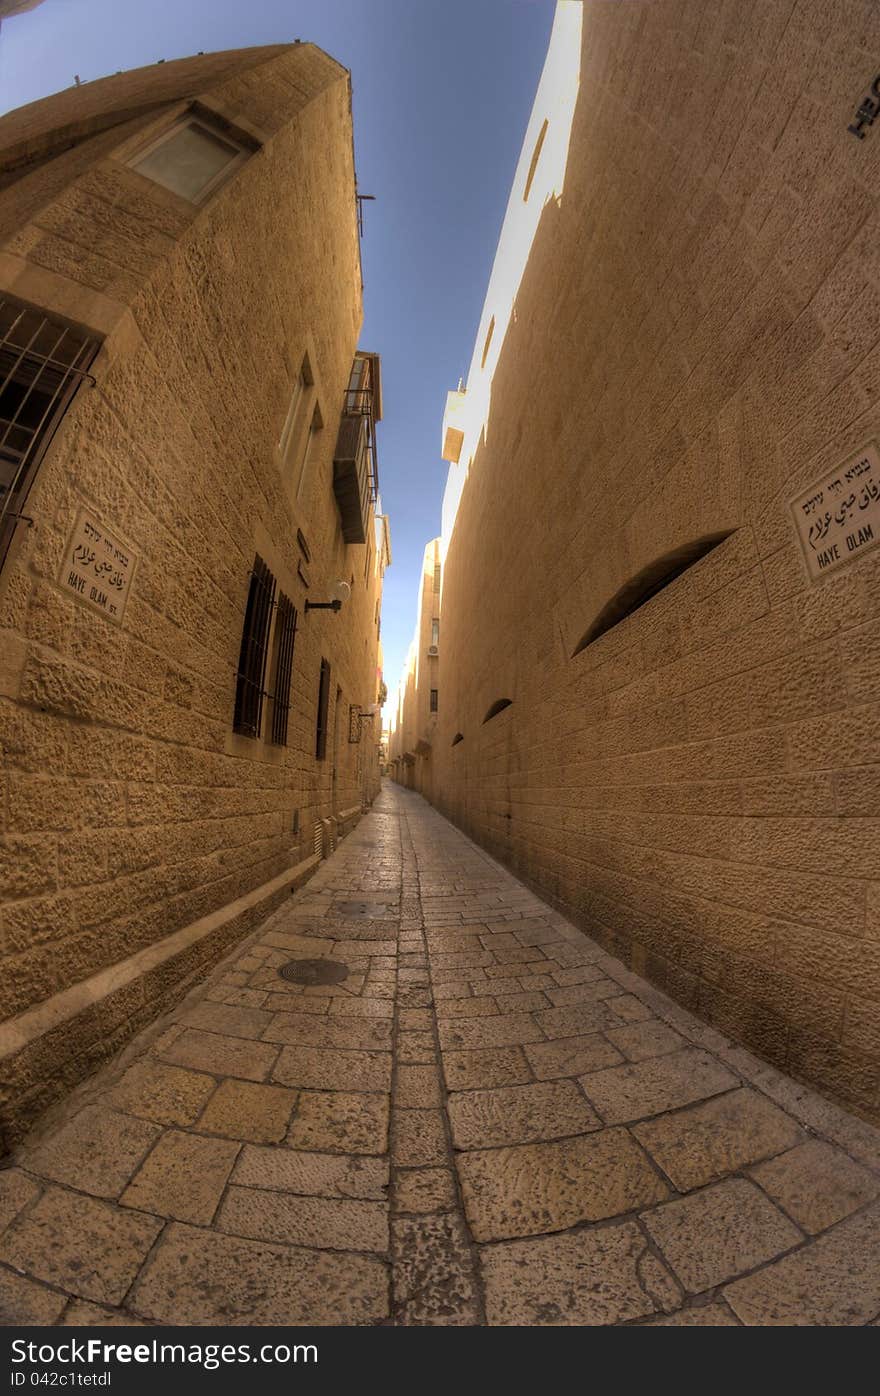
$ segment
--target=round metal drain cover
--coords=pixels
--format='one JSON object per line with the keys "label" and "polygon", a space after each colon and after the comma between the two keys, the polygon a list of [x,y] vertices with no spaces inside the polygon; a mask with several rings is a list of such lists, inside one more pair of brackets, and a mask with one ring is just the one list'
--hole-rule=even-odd
{"label": "round metal drain cover", "polygon": [[388,906],[384,904],[353,900],[351,901],[338,902],[334,904],[333,910],[344,916],[349,917],[382,918],[387,912]]}
{"label": "round metal drain cover", "polygon": [[348,977],[349,971],[346,965],[340,962],[323,959],[302,959],[291,961],[279,968],[278,973],[284,979],[290,982],[308,985],[321,985],[341,983]]}

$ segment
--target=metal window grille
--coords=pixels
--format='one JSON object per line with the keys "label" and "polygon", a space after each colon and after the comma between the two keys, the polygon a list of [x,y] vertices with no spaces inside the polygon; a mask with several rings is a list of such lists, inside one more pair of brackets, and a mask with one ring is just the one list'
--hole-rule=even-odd
{"label": "metal window grille", "polygon": [[430,689],[430,713],[438,713],[438,689]]}
{"label": "metal window grille", "polygon": [[284,593],[280,593],[277,608],[275,638],[276,659],[274,679],[274,690],[272,714],[272,744],[286,745],[290,705],[290,694],[297,615],[296,609]]}
{"label": "metal window grille", "polygon": [[257,555],[251,572],[238,668],[233,729],[240,734],[255,737],[259,736],[261,726],[268,643],[275,589],[275,579],[264,561]]}
{"label": "metal window grille", "polygon": [[360,705],[349,705],[349,743],[360,743],[362,735],[362,710]]}
{"label": "metal window grille", "polygon": [[439,593],[441,588],[441,568],[440,564],[436,564],[434,568],[433,583],[433,589],[434,593]]}
{"label": "metal window grille", "polygon": [[3,295],[0,299],[0,565],[4,558],[41,459],[83,378],[93,380],[86,370],[98,351],[99,340]]}
{"label": "metal window grille", "polygon": [[318,702],[316,738],[316,759],[322,760],[326,758],[328,712],[331,668],[329,662],[322,658],[321,663]]}

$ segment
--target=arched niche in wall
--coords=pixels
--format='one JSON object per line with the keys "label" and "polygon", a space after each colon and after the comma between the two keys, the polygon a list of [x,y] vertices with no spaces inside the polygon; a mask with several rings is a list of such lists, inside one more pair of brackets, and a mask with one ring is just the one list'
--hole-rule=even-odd
{"label": "arched niche in wall", "polygon": [[626,582],[605,605],[583,635],[573,651],[572,658],[613,627],[632,614],[709,553],[732,534],[732,529],[702,536],[672,550],[655,559]]}
{"label": "arched niche in wall", "polygon": [[512,705],[512,700],[508,698],[500,698],[491,705],[483,719],[483,724],[488,722],[506,708]]}

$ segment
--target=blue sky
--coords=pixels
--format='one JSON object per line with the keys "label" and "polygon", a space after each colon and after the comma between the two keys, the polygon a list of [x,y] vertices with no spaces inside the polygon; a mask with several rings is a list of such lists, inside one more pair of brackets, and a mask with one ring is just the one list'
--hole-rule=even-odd
{"label": "blue sky", "polygon": [[382,630],[386,681],[393,690],[412,634],[424,544],[438,532],[446,467],[439,454],[444,395],[466,373],[506,202],[548,43],[555,0],[45,0],[38,8],[4,22],[0,31],[0,112],[71,85],[75,74],[85,81],[117,71],[198,52],[300,39],[321,45],[352,71],[357,172],[361,191],[377,197],[367,206],[363,256],[366,306],[361,345],[383,355],[384,416],[378,442],[382,502],[390,517],[394,562],[386,577]]}

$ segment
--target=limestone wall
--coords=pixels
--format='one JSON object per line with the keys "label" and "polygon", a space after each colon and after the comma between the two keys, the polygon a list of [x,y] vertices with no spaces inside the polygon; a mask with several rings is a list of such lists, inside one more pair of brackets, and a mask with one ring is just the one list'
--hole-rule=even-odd
{"label": "limestone wall", "polygon": [[[0,120],[0,142],[18,152],[23,131],[52,151],[52,123],[79,121],[77,143],[31,167],[7,162],[17,175],[0,194],[0,286],[6,293],[93,330],[104,344],[49,450],[26,503],[34,527],[20,526],[0,578],[0,737],[3,749],[3,836],[0,840],[0,1014],[20,1023],[19,1016],[268,884],[313,856],[315,821],[334,814],[352,820],[377,788],[376,745],[365,722],[361,743],[349,743],[349,705],[370,706],[377,698],[378,605],[384,560],[369,526],[369,545],[345,545],[332,485],[337,428],[361,321],[360,263],[355,211],[349,80],[345,70],[313,46],[301,45],[164,65],[81,88]],[[258,552],[298,610],[287,746],[232,733],[236,675],[250,572]],[[203,206],[196,207],[132,170],[124,161],[191,95],[259,147]],[[15,1126],[121,1040],[156,1007],[155,973],[128,986],[124,1011],[104,1023],[92,1013],[85,1038],[76,1021],[6,1064],[7,1108]],[[77,600],[64,585],[63,559],[82,508],[129,547],[137,562],[123,623],[117,626]],[[294,484],[300,456],[285,462],[277,450],[295,381],[307,353],[322,420],[299,497]],[[316,717],[321,658],[331,663],[328,757],[316,761]],[[211,927],[186,953],[186,974],[223,951],[223,935]],[[340,577],[353,589],[342,611],[304,612],[305,596],[322,602]],[[112,116],[156,99],[161,103],[113,125]],[[166,965],[162,994],[183,979]]]}
{"label": "limestone wall", "polygon": [[[595,4],[584,4],[580,84],[561,199],[547,199],[494,371],[489,406],[472,458],[462,451],[461,494],[444,565],[438,730],[432,758],[438,806],[640,972],[778,1065],[876,1118],[880,1101],[880,551],[857,534],[857,511],[876,507],[847,474],[880,437],[880,125],[848,131],[878,72],[880,23],[876,6],[820,0],[661,0]],[[837,530],[840,552],[812,577],[791,504],[825,490],[822,511],[855,494],[852,517]],[[654,584],[708,543],[719,544],[628,615]],[[483,721],[497,699],[512,704]]]}

